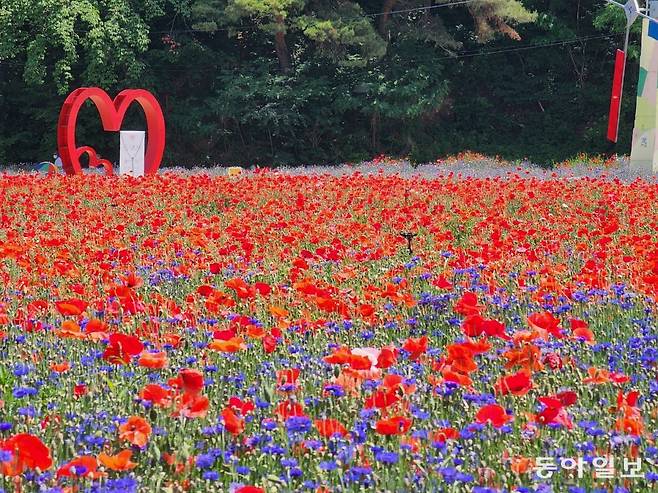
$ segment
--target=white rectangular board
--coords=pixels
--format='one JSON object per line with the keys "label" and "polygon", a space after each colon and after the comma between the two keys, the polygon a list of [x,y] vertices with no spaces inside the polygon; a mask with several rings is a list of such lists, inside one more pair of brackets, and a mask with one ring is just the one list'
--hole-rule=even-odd
{"label": "white rectangular board", "polygon": [[145,131],[120,131],[120,175],[144,176],[145,137]]}

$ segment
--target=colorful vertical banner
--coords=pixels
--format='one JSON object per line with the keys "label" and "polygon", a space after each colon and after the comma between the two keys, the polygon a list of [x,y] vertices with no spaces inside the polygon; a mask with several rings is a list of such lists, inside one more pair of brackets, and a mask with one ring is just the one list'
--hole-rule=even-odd
{"label": "colorful vertical banner", "polygon": [[607,135],[608,140],[616,143],[618,139],[619,122],[621,106],[621,98],[623,86],[624,69],[625,61],[625,52],[621,50],[617,50],[616,54],[611,101],[610,106],[609,121]]}
{"label": "colorful vertical banner", "polygon": [[658,120],[657,105],[658,71],[658,53],[656,36],[658,36],[655,22],[645,18],[642,27],[641,52],[636,104],[635,120],[632,141],[630,167],[634,170],[644,173],[658,172],[658,141],[656,133]]}

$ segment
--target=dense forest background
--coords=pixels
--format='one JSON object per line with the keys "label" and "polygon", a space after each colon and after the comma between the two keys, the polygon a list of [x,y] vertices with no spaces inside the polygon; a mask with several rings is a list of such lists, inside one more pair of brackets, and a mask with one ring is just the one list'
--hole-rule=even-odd
{"label": "dense forest background", "polygon": [[[425,162],[465,150],[542,163],[565,159],[578,153],[628,153],[638,70],[639,21],[631,38],[633,48],[627,74],[619,144],[613,145],[605,140],[615,50],[623,44],[624,12],[599,0],[320,0],[2,0],[0,7],[0,163],[33,162],[50,159],[56,147],[56,124],[60,106],[70,90],[83,86],[100,86],[112,95],[128,87],[149,88],[162,103],[168,128],[165,163],[192,165],[221,163],[265,165],[350,162],[385,154]],[[92,104],[81,112],[78,141],[92,144],[103,156],[118,159],[118,135],[104,133]],[[135,104],[123,128],[143,128],[143,114]]]}

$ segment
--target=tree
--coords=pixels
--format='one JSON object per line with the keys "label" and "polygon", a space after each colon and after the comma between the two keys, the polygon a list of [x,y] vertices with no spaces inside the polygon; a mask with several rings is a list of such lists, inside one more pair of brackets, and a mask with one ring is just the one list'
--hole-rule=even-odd
{"label": "tree", "polygon": [[275,49],[281,71],[285,74],[289,73],[292,67],[291,57],[286,39],[286,35],[289,27],[288,20],[296,12],[304,8],[306,0],[228,0],[224,11],[228,22],[241,21],[246,18],[254,20],[260,29],[273,35]]}
{"label": "tree", "polygon": [[[412,18],[427,21],[430,10],[442,4],[447,8],[452,3],[457,4],[452,8],[457,8],[466,5],[475,22],[475,32],[477,39],[481,42],[488,42],[495,33],[501,33],[513,39],[520,39],[518,34],[511,25],[532,22],[536,19],[536,13],[527,10],[520,0],[483,0],[465,4],[451,0],[443,0],[435,3],[424,0],[384,0],[381,6],[381,14],[379,18],[379,33],[386,38],[394,9],[399,9],[403,14],[414,9],[423,9],[425,14],[420,16],[413,15]],[[434,27],[444,30],[443,24],[438,24]]]}
{"label": "tree", "polygon": [[521,40],[519,33],[512,26],[519,23],[527,23],[535,21],[537,17],[537,13],[528,11],[521,1],[517,0],[489,0],[487,1],[469,3],[468,8],[475,22],[475,34],[478,42],[483,43],[491,40],[495,33],[499,32],[515,40]]}
{"label": "tree", "polygon": [[150,0],[143,2],[131,2],[127,0],[3,0],[0,10],[0,60],[19,60],[23,65],[23,79],[29,84],[41,84],[47,79],[54,80],[60,93],[65,93],[74,80],[106,86],[112,86],[120,80],[136,80],[143,68],[137,57],[149,48],[149,21],[163,13],[161,0]]}

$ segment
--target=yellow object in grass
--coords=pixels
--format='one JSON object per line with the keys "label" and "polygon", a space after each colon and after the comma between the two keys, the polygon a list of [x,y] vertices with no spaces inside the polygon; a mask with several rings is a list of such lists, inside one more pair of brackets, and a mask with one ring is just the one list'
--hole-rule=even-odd
{"label": "yellow object in grass", "polygon": [[230,177],[237,176],[241,174],[242,174],[243,170],[241,167],[234,166],[232,167],[228,167],[227,170],[227,175]]}

